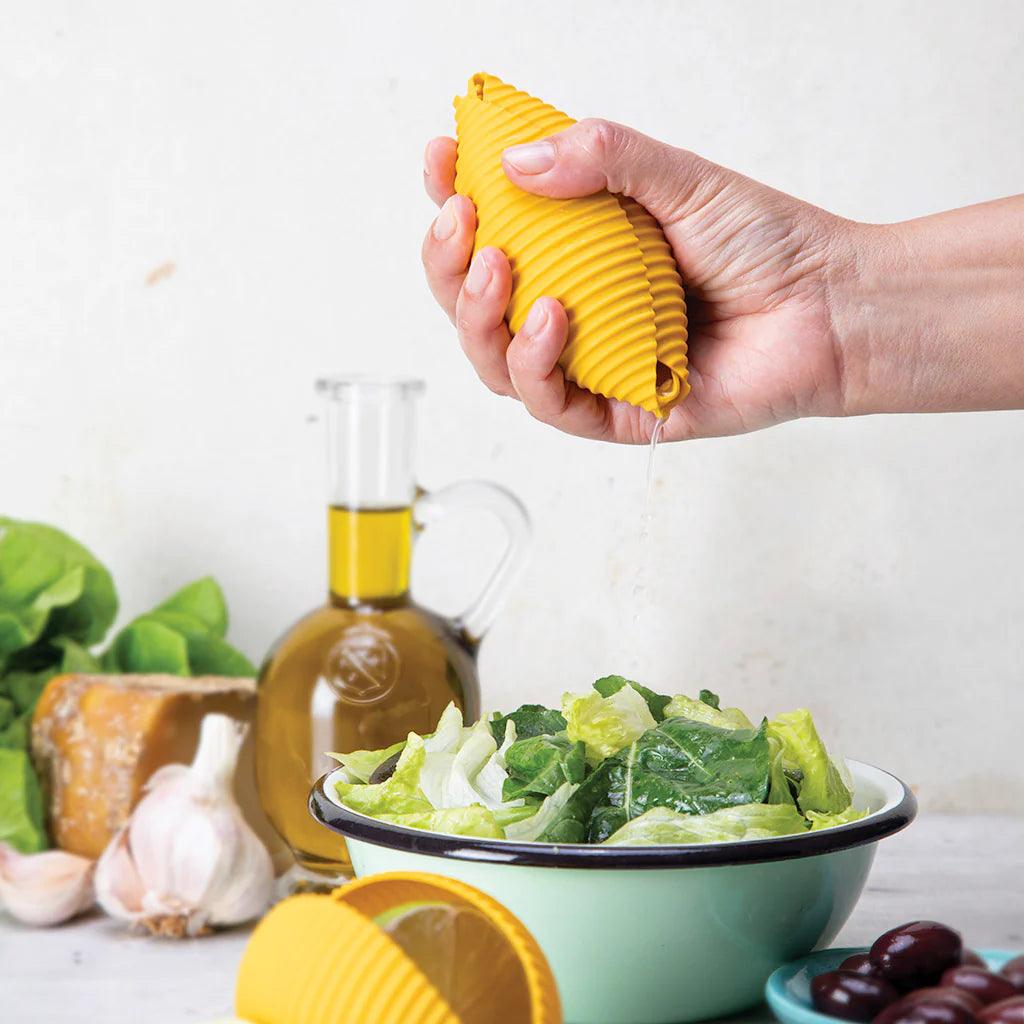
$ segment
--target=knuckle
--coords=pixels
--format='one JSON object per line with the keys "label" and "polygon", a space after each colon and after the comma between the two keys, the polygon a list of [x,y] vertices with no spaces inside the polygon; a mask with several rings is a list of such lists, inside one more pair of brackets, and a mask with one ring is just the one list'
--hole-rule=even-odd
{"label": "knuckle", "polygon": [[621,126],[602,118],[589,118],[579,122],[579,131],[584,148],[593,155],[600,159],[604,158],[620,149],[623,142],[623,131]]}

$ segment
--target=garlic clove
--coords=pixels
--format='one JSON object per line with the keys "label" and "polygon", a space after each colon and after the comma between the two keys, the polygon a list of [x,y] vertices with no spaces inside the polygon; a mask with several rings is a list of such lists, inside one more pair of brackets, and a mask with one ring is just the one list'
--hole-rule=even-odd
{"label": "garlic clove", "polygon": [[61,923],[91,907],[94,903],[93,880],[93,861],[58,849],[32,854],[23,854],[7,844],[0,842],[0,903],[15,918],[27,924],[38,926],[48,926]]}
{"label": "garlic clove", "polygon": [[96,898],[102,909],[110,916],[125,920],[135,920],[142,916],[145,889],[128,848],[128,827],[121,827],[113,837],[97,862],[95,877]]}
{"label": "garlic clove", "polygon": [[271,901],[274,888],[274,871],[272,861],[264,845],[250,829],[242,814],[235,808],[234,815],[236,829],[239,839],[232,861],[232,868],[211,904],[211,922],[221,924],[237,923],[251,920],[261,915],[267,908]]}

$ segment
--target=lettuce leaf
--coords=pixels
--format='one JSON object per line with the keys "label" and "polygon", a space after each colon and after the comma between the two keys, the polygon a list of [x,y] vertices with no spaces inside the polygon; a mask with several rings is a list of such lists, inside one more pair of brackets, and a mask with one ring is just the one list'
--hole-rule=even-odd
{"label": "lettuce leaf", "polygon": [[811,824],[811,831],[817,831],[823,829],[852,823],[866,817],[869,812],[865,810],[857,810],[852,805],[843,811],[831,814],[818,812],[812,810],[805,813]]}
{"label": "lettuce leaf", "polygon": [[6,842],[22,853],[30,853],[44,850],[47,846],[42,795],[26,750],[0,748],[0,842]]}
{"label": "lettuce leaf", "polygon": [[522,800],[510,802],[492,811],[497,822],[503,829],[533,816],[538,812],[542,802],[538,797],[529,796]]}
{"label": "lettuce leaf", "polygon": [[573,742],[582,741],[585,745],[586,759],[589,764],[595,765],[628,745],[657,724],[643,696],[633,687],[624,685],[606,698],[597,692],[580,695],[566,693],[563,697],[562,706],[567,725],[568,739]]}
{"label": "lettuce leaf", "polygon": [[360,783],[368,784],[373,773],[383,762],[405,748],[407,740],[402,740],[390,746],[377,750],[359,750],[348,753],[328,752],[329,756],[340,762],[347,771],[351,779]]}
{"label": "lettuce leaf", "polygon": [[485,838],[504,838],[504,833],[492,811],[480,805],[472,805],[467,807],[453,808],[397,814],[379,814],[381,820],[408,827],[447,834],[473,836]]}
{"label": "lettuce leaf", "polygon": [[[503,802],[501,792],[506,775],[500,764],[491,760],[498,757],[498,747],[487,722],[482,719],[468,730],[455,749],[444,749],[427,752],[420,785],[432,806],[439,809],[469,806],[476,802],[493,809]],[[500,781],[494,777],[500,769]]]}
{"label": "lettuce leaf", "polygon": [[337,782],[334,787],[341,803],[353,810],[366,815],[378,818],[385,814],[408,814],[431,811],[435,809],[420,788],[420,777],[426,757],[426,752],[421,738],[413,733],[409,737],[394,773],[384,782],[377,784],[369,784]]}
{"label": "lettuce leaf", "polygon": [[618,846],[637,846],[663,844],[689,844],[760,839],[799,833],[806,830],[807,823],[794,805],[750,803],[721,809],[704,815],[684,815],[665,807],[655,807],[625,824],[605,841],[605,845]]}
{"label": "lettuce leaf", "polygon": [[212,578],[206,577],[187,585],[150,611],[139,616],[118,633],[101,659],[103,670],[110,672],[163,673],[181,676],[212,675],[242,677],[256,675],[256,669],[248,659],[224,640],[228,622],[226,603],[220,587]]}
{"label": "lettuce leaf", "polygon": [[702,699],[696,700],[684,695],[674,695],[665,708],[665,718],[683,717],[725,729],[751,729],[755,726],[739,708],[719,709],[716,705]]}
{"label": "lettuce leaf", "polygon": [[544,839],[561,821],[566,820],[564,812],[573,795],[580,787],[572,782],[565,782],[542,802],[533,814],[517,822],[506,824],[505,835],[509,840],[523,841],[577,842],[581,840],[575,839]]}
{"label": "lettuce leaf", "polygon": [[788,777],[785,772],[783,762],[783,746],[778,737],[769,733],[768,737],[770,764],[770,781],[767,802],[771,804],[787,804],[796,806],[796,800]]}
{"label": "lettuce leaf", "polygon": [[837,767],[832,761],[816,729],[810,712],[804,708],[778,715],[768,723],[769,735],[775,736],[782,745],[782,760],[786,771],[799,776],[797,801],[804,814],[810,812],[835,813],[843,811],[850,806],[852,796]]}
{"label": "lettuce leaf", "polygon": [[49,526],[0,517],[0,672],[4,669],[11,656],[41,641],[60,636],[88,645],[100,641],[117,615],[117,596],[110,574],[89,551],[61,531]]}
{"label": "lettuce leaf", "polygon": [[599,679],[593,684],[593,688],[604,697],[609,697],[628,685],[638,692],[644,699],[647,704],[653,718],[658,721],[665,717],[665,708],[670,702],[670,697],[658,694],[641,684],[618,675],[610,675]]}
{"label": "lettuce leaf", "polygon": [[[513,821],[533,813],[533,808],[522,810],[526,805],[525,799],[506,801],[502,794],[507,775],[504,758],[516,738],[514,721],[507,722],[504,743],[498,747],[485,717],[469,728],[463,728],[461,712],[452,703],[443,714],[435,733],[425,738],[411,732],[405,742],[377,751],[362,751],[334,755],[344,766],[346,778],[334,784],[339,801],[356,811],[376,817],[415,814],[482,807],[491,814],[490,820],[475,816],[476,827],[491,827],[491,821]],[[393,774],[383,782],[371,784],[367,781],[377,766],[399,749],[401,753]],[[414,827],[431,828],[429,821],[454,822],[457,816],[433,819],[424,816]]]}

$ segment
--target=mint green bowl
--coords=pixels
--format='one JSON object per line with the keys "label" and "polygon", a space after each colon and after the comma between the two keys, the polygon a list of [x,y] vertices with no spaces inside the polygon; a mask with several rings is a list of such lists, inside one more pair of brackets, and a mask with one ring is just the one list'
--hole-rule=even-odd
{"label": "mint green bowl", "polygon": [[848,762],[854,781],[854,804],[872,812],[854,824],[793,836],[753,841],[682,846],[612,847],[527,843],[434,834],[380,822],[344,808],[334,800],[330,774],[318,782],[309,801],[315,819],[345,837],[356,876],[388,871],[426,871],[468,882],[498,899],[524,922],[542,946],[557,979],[567,1024],[679,1024],[737,1013],[760,1002],[766,979],[779,966],[831,941],[848,918],[865,884],[878,841],[912,822],[917,804],[907,787],[896,777],[864,763]]}

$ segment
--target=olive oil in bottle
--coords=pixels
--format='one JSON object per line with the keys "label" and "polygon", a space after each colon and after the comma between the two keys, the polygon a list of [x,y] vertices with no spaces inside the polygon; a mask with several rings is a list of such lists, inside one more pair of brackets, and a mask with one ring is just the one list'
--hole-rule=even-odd
{"label": "olive oil in bottle", "polygon": [[[327,398],[332,500],[327,516],[328,602],[302,619],[273,647],[261,671],[258,693],[256,740],[257,777],[264,810],[303,868],[334,877],[349,875],[351,868],[343,839],[314,820],[307,809],[311,784],[337,765],[326,752],[384,748],[413,732],[431,732],[448,702],[455,701],[469,722],[480,714],[476,658],[477,642],[496,606],[494,590],[509,579],[508,562],[527,530],[520,506],[504,492],[485,484],[456,485],[427,498],[417,489],[412,473],[413,401],[423,386],[416,381],[372,381],[344,378],[320,382],[319,391]],[[409,590],[415,524],[413,506],[435,513],[449,505],[484,504],[483,500],[467,501],[463,488],[484,488],[510,532],[510,552],[473,610],[457,620],[447,619],[414,603]],[[503,515],[500,503],[510,502]]]}

